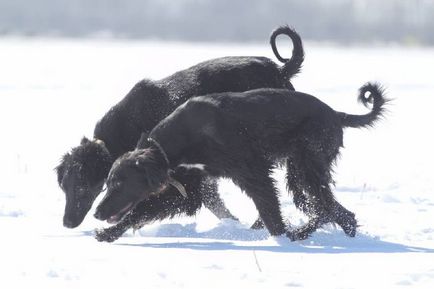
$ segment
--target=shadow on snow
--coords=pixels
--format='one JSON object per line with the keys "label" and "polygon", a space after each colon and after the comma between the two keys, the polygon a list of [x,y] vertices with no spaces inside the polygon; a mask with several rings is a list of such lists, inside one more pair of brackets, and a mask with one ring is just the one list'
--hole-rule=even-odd
{"label": "shadow on snow", "polygon": [[[264,251],[284,253],[335,253],[333,254],[345,253],[434,253],[434,249],[417,247],[384,241],[374,237],[360,233],[354,238],[347,237],[343,232],[330,226],[316,232],[308,240],[292,242],[286,237],[271,237],[266,230],[253,230],[244,227],[240,224],[237,225],[232,222],[224,222],[217,227],[205,232],[197,232],[195,223],[186,225],[174,224],[165,224],[148,231],[144,230],[138,234],[142,237],[188,238],[203,239],[203,242],[197,240],[193,241],[184,241],[166,242],[167,238],[158,243],[152,242],[146,242],[139,244],[117,242],[116,245],[166,249],[170,248],[179,249],[204,250],[214,251],[217,250],[233,250]],[[258,241],[266,243],[252,245],[245,241]],[[124,238],[119,241],[124,241],[129,238]]]}

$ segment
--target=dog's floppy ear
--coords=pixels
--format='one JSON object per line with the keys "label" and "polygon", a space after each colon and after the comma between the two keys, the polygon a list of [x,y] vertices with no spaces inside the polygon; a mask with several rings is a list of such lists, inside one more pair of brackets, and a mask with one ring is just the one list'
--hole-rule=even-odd
{"label": "dog's floppy ear", "polygon": [[71,154],[70,153],[66,153],[62,158],[60,164],[57,166],[56,166],[54,170],[56,171],[57,175],[58,184],[60,185],[64,176],[66,166],[69,161]]}
{"label": "dog's floppy ear", "polygon": [[142,155],[138,155],[135,159],[135,164],[138,168],[142,169],[146,168],[146,166],[149,162],[146,158],[146,157]]}
{"label": "dog's floppy ear", "polygon": [[80,145],[85,145],[91,142],[90,141],[88,138],[84,137],[83,137],[80,143]]}

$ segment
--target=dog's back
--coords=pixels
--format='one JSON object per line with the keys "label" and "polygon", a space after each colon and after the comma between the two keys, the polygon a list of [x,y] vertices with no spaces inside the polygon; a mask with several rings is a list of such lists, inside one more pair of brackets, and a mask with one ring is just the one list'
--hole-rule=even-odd
{"label": "dog's back", "polygon": [[[204,61],[157,81],[143,80],[137,83],[129,93],[100,120],[95,128],[94,137],[103,140],[114,159],[125,152],[133,149],[142,133],[147,133],[161,120],[168,115],[177,107],[193,96],[230,91],[235,92],[245,91],[260,88],[285,88],[295,90],[289,80],[300,71],[304,58],[304,52],[302,42],[297,32],[287,26],[283,26],[273,31],[270,41],[275,55],[283,65],[279,66],[269,58],[257,56],[228,56]],[[293,41],[293,56],[289,59],[281,58],[277,50],[275,41],[278,35],[286,35]]]}
{"label": "dog's back", "polygon": [[264,57],[231,56],[208,60],[176,73],[156,83],[165,89],[176,107],[188,100],[192,96],[231,91],[232,92],[239,92],[253,89],[266,87],[275,88],[284,88],[287,84],[280,75],[279,68],[275,62],[268,58]]}
{"label": "dog's back", "polygon": [[[195,110],[200,110],[205,119],[197,121],[197,114],[190,114],[196,123],[201,124],[212,125],[222,132],[231,132],[237,135],[244,135],[252,139],[274,139],[278,136],[287,135],[295,130],[303,123],[315,119],[315,121],[327,121],[327,123],[335,123],[339,126],[339,119],[334,110],[327,105],[311,95],[299,92],[291,91],[284,89],[273,89],[268,88],[252,90],[247,92],[215,94],[197,97],[190,100],[187,105],[194,106],[200,106]],[[213,114],[214,118],[209,118],[209,114]],[[211,124],[207,122],[214,122]]]}
{"label": "dog's back", "polygon": [[[307,124],[324,124],[324,132],[339,137],[343,136],[339,118],[334,110],[313,96],[298,92],[289,91],[285,89],[257,89],[252,91],[236,93],[233,92],[207,95],[193,98],[188,101],[160,123],[150,134],[177,150],[181,151],[184,141],[186,145],[193,143],[202,144],[191,149],[192,155],[204,149],[200,145],[211,146],[213,150],[220,150],[241,152],[250,149],[260,150],[268,155],[281,154],[297,138],[306,133],[304,129]],[[319,129],[318,138],[323,133]]]}
{"label": "dog's back", "polygon": [[334,111],[324,103],[311,95],[300,92],[290,91],[284,89],[262,88],[240,93],[215,95],[211,96],[217,100],[219,109],[224,113],[236,117],[244,123],[251,123],[257,125],[259,124],[284,123],[287,128],[291,123],[298,122],[298,119],[305,118],[314,115],[318,115],[320,110],[332,112]]}

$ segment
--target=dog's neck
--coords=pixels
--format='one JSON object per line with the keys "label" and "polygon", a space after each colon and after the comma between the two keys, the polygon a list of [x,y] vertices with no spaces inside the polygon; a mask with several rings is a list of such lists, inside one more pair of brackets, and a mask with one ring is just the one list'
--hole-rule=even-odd
{"label": "dog's neck", "polygon": [[154,139],[149,137],[147,140],[148,140],[148,142],[155,146],[157,148],[164,158],[166,162],[169,169],[169,173],[168,183],[176,188],[183,197],[187,198],[187,194],[184,186],[178,181],[172,177],[173,171],[170,167],[170,161],[165,151],[158,141]]}

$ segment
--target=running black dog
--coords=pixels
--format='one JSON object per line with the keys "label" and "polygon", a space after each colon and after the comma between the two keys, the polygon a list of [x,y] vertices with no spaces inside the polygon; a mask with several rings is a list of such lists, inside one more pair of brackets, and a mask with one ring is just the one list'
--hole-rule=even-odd
{"label": "running black dog", "polygon": [[[346,209],[336,201],[330,187],[332,180],[331,170],[343,141],[343,128],[372,126],[383,114],[385,101],[381,88],[377,85],[369,83],[360,88],[359,100],[364,104],[373,103],[373,107],[370,113],[363,115],[352,115],[336,111],[311,95],[282,89],[259,89],[246,92],[214,94],[192,98],[159,123],[150,133],[146,141],[142,140],[135,151],[126,153],[115,162],[111,169],[107,183],[107,194],[96,209],[95,217],[101,220],[119,221],[140,202],[154,195],[165,195],[164,188],[175,181],[171,171],[180,166],[193,166],[196,170],[201,168],[208,176],[231,178],[253,201],[261,218],[271,235],[280,235],[284,233],[292,240],[305,239],[321,225],[330,222],[335,222],[350,236],[355,236],[357,224],[354,214]],[[288,189],[293,193],[294,203],[312,217],[306,225],[295,230],[288,231],[282,219],[276,189],[270,175],[273,168],[281,162],[286,162],[287,170],[286,176]],[[164,206],[156,209],[165,210]],[[145,210],[142,215],[146,216]]]}
{"label": "running black dog", "polygon": [[[177,107],[193,96],[216,92],[233,91],[245,91],[251,89],[265,87],[294,89],[289,80],[300,70],[304,55],[301,39],[295,31],[285,26],[277,29],[272,33],[270,41],[273,51],[278,59],[285,64],[279,68],[273,61],[264,57],[225,57],[206,61],[158,81],[143,80],[135,85],[125,98],[112,108],[98,123],[95,128],[93,141],[83,138],[80,145],[72,149],[70,153],[65,154],[56,170],[59,184],[66,196],[66,203],[63,221],[64,226],[70,228],[77,227],[83,220],[96,198],[102,190],[105,180],[114,160],[126,152],[134,149],[142,133],[146,134],[161,120],[168,115]],[[217,186],[215,181],[209,181],[204,177],[199,183],[187,176],[178,175],[178,179],[185,184],[191,181],[197,186],[189,185],[190,189],[204,196],[197,199],[205,204],[218,217],[235,218],[225,207],[217,192]],[[291,59],[283,59],[277,51],[275,43],[276,37],[281,34],[289,36],[293,42],[293,55]],[[180,206],[179,213],[189,213],[185,206]],[[154,217],[165,214],[165,210],[161,209]]]}

